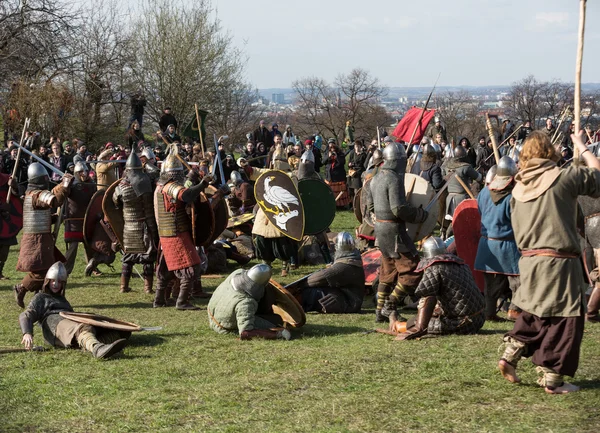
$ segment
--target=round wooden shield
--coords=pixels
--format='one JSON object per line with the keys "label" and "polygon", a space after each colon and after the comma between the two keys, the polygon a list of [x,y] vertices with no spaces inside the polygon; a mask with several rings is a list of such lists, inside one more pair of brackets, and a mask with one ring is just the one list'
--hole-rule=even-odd
{"label": "round wooden shield", "polygon": [[[23,227],[23,205],[20,198],[11,193],[9,204],[8,202],[9,208],[5,215],[0,216],[0,239],[6,239],[17,235]],[[8,191],[3,188],[0,192],[0,203],[6,203],[6,198]]]}
{"label": "round wooden shield", "polygon": [[482,272],[474,271],[474,265],[480,238],[481,221],[477,201],[473,199],[468,199],[461,202],[456,208],[453,217],[452,224],[457,255],[467,263],[473,274],[476,284],[483,293],[485,283]]}
{"label": "round wooden shield", "polygon": [[302,307],[296,298],[287,290],[273,279],[271,279],[265,289],[271,292],[274,297],[275,301],[272,307],[273,312],[281,317],[284,323],[286,323],[295,328],[302,327],[306,322],[306,315]]}
{"label": "round wooden shield", "polygon": [[194,218],[192,219],[193,225],[195,244],[196,246],[203,247],[208,245],[212,242],[215,229],[215,216],[213,210],[209,201],[202,192],[201,195],[194,203],[193,208]]}
{"label": "round wooden shield", "polygon": [[362,188],[359,188],[355,193],[354,199],[353,202],[353,209],[356,219],[357,217],[358,222],[362,224],[363,220],[362,210],[361,205],[361,198]]}
{"label": "round wooden shield", "polygon": [[104,217],[111,227],[121,246],[123,246],[123,236],[124,222],[122,212],[121,210],[116,208],[112,198],[115,190],[121,180],[117,180],[106,189],[102,202],[102,209],[104,213]]}
{"label": "round wooden shield", "polygon": [[381,261],[381,252],[378,248],[374,248],[366,251],[362,253],[362,257],[363,267],[365,274],[365,285],[369,286],[373,285],[373,282],[379,277]]}
{"label": "round wooden shield", "polygon": [[314,179],[303,179],[298,182],[298,188],[304,212],[304,235],[314,235],[322,232],[329,228],[335,217],[336,209],[335,197],[331,189],[327,184],[320,180]]}
{"label": "round wooden shield", "polygon": [[224,198],[214,199],[211,204],[214,215],[215,221],[214,231],[209,244],[213,242],[223,233],[227,227],[229,220],[229,211],[227,207],[227,204]]}
{"label": "round wooden shield", "polygon": [[[412,206],[417,207],[422,206],[424,209],[435,195],[435,191],[429,182],[417,175],[407,173],[404,178],[405,194],[407,200]],[[431,234],[436,226],[439,212],[439,207],[436,204],[429,209],[427,220],[422,223],[415,224],[411,223],[406,223],[407,231],[411,239],[415,242],[423,239]]]}
{"label": "round wooden shield", "polygon": [[89,203],[84,217],[83,236],[85,245],[90,246],[94,231],[103,217],[102,204],[106,190],[98,190],[92,197]]}
{"label": "round wooden shield", "polygon": [[255,196],[258,204],[268,220],[280,233],[296,241],[300,241],[304,235],[305,217],[300,195],[296,186],[288,174],[279,170],[268,170],[260,175],[255,183]]}
{"label": "round wooden shield", "polygon": [[80,323],[89,324],[89,325],[103,328],[131,332],[142,331],[142,327],[134,323],[123,321],[100,315],[92,313],[59,312],[61,317]]}
{"label": "round wooden shield", "polygon": [[247,213],[240,215],[229,218],[227,226],[228,229],[234,228],[241,225],[248,223],[249,223],[255,218],[254,214],[250,213]]}

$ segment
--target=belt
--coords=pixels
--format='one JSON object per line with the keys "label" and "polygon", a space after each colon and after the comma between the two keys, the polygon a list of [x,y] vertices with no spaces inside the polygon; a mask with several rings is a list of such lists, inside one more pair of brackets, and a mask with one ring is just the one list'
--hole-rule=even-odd
{"label": "belt", "polygon": [[394,220],[383,220],[375,218],[375,222],[386,223],[398,223],[398,221]]}
{"label": "belt", "polygon": [[521,255],[524,257],[543,256],[548,257],[569,259],[578,258],[580,254],[562,252],[552,249],[534,249],[528,250],[521,251]]}
{"label": "belt", "polygon": [[226,331],[231,332],[236,330],[234,329],[230,329],[226,328],[219,323],[212,314],[208,308],[207,309],[208,314],[213,322],[220,328]]}
{"label": "belt", "polygon": [[498,241],[514,241],[514,237],[498,238],[494,238],[485,236],[481,236],[489,240]]}

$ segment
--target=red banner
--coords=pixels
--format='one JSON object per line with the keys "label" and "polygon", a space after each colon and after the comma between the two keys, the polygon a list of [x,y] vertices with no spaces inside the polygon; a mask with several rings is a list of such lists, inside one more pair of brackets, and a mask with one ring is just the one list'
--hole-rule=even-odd
{"label": "red banner", "polygon": [[[410,140],[413,133],[414,132],[423,111],[423,108],[412,107],[401,120],[393,131],[392,135],[396,137],[397,141],[402,141],[406,143]],[[416,131],[411,144],[419,143],[423,137],[429,123],[435,114],[435,109],[429,109],[424,113],[420,124]]]}

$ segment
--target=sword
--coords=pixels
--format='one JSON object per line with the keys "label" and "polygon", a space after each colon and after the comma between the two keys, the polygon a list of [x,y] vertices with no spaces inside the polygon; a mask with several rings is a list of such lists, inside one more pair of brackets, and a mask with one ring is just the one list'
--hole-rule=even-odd
{"label": "sword", "polygon": [[18,144],[14,144],[19,147],[18,148],[33,158],[38,162],[47,168],[56,173],[60,175],[61,177],[65,175],[65,173],[61,171],[52,165],[48,163],[42,159],[38,156],[34,154],[24,147]]}

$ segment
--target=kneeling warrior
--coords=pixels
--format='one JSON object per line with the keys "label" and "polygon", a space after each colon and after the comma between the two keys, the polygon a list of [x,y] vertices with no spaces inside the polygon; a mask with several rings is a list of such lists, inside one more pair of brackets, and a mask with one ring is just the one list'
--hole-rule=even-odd
{"label": "kneeling warrior", "polygon": [[143,170],[141,161],[133,149],[127,160],[124,175],[115,189],[112,199],[116,208],[122,208],[123,216],[123,243],[122,248],[123,254],[120,292],[125,293],[130,291],[129,284],[134,264],[139,263],[143,265],[144,291],[149,294],[153,293],[152,288],[153,283],[154,265],[157,253],[158,233],[153,208],[152,183],[148,174]]}
{"label": "kneeling warrior", "polygon": [[15,295],[17,303],[21,308],[25,308],[24,299],[27,291],[38,292],[42,287],[47,270],[60,258],[55,256],[56,250],[51,228],[52,224],[52,208],[61,206],[67,197],[73,176],[68,174],[64,175],[61,183],[54,187],[52,192],[48,191],[49,177],[46,168],[39,163],[34,162],[27,169],[28,183],[23,206],[23,234],[21,240],[17,271],[29,273],[23,278],[21,283],[14,286]]}
{"label": "kneeling warrior", "polygon": [[335,239],[336,250],[333,265],[327,268],[309,275],[304,286],[299,294],[304,312],[315,311],[326,313],[355,313],[360,312],[364,295],[365,278],[362,260],[360,253],[356,248],[352,236],[347,232],[340,232]]}
{"label": "kneeling warrior", "polygon": [[156,294],[154,302],[154,307],[166,306],[165,292],[169,283],[173,278],[177,278],[181,284],[176,306],[180,310],[192,310],[199,309],[189,302],[191,292],[198,274],[201,261],[192,238],[192,224],[186,210],[186,205],[193,203],[210,182],[210,177],[206,177],[197,185],[188,188],[184,186],[185,177],[182,164],[177,157],[177,146],[172,146],[169,154],[162,165],[161,172],[154,195],[154,207],[159,233],[161,250],[158,257]]}
{"label": "kneeling warrior", "polygon": [[40,293],[36,294],[32,299],[26,310],[19,315],[19,322],[23,335],[22,342],[26,349],[32,349],[33,343],[33,325],[37,322],[41,326],[44,338],[48,344],[58,348],[64,348],[79,347],[91,353],[96,358],[102,359],[108,358],[121,351],[127,344],[127,339],[131,333],[110,330],[72,321],[61,316],[59,312],[73,312],[73,308],[65,297],[65,291],[67,279],[67,272],[65,266],[60,262],[55,262],[46,273]]}
{"label": "kneeling warrior", "polygon": [[260,301],[265,294],[265,288],[271,277],[271,267],[265,264],[259,264],[248,270],[238,269],[231,274],[218,286],[210,300],[207,309],[210,327],[216,332],[221,334],[238,333],[241,340],[247,340],[257,337],[262,337],[266,339],[282,339],[289,340],[291,336],[290,332],[257,315]]}
{"label": "kneeling warrior", "polygon": [[415,271],[424,273],[415,293],[420,299],[416,318],[403,323],[396,320],[396,312],[390,316],[390,331],[400,332],[396,340],[413,339],[428,334],[469,334],[476,333],[483,325],[485,321],[485,302],[475,282],[469,267],[458,257],[447,252],[444,242],[439,237],[430,237],[423,243],[424,256]]}

